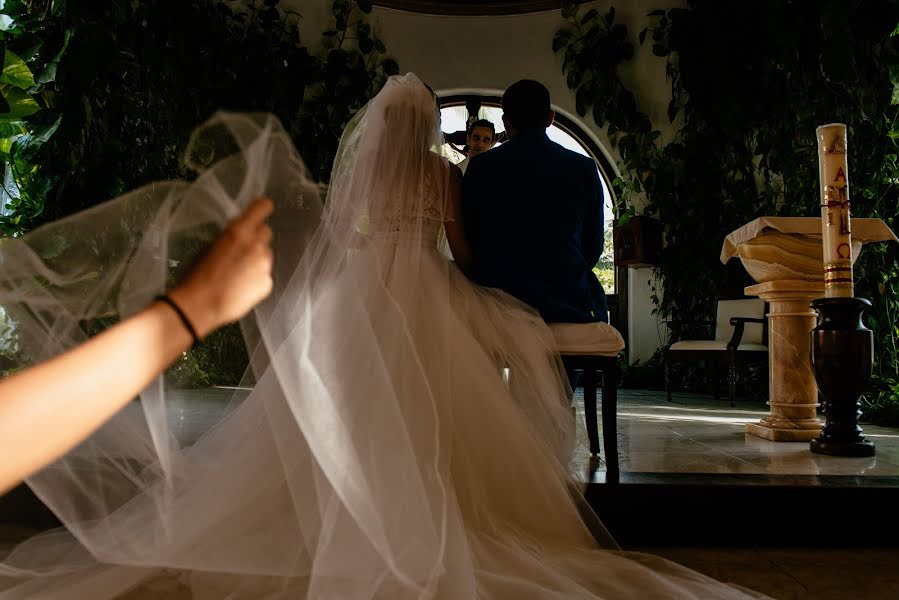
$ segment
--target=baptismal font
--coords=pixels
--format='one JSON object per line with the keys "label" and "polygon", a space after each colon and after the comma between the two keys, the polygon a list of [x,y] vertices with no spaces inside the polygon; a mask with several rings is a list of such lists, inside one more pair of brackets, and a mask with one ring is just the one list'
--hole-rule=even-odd
{"label": "baptismal font", "polygon": [[[761,297],[768,302],[769,376],[769,414],[757,423],[747,423],[745,432],[774,441],[808,441],[813,451],[828,454],[871,457],[874,448],[858,427],[858,398],[871,373],[872,335],[861,322],[861,313],[870,303],[866,300],[853,297],[852,266],[864,243],[898,239],[881,219],[853,219],[850,224],[845,125],[826,125],[818,129],[822,217],[761,217],[730,233],[724,241],[721,256],[722,263],[737,255],[757,284],[744,289],[746,294]],[[824,413],[828,420],[823,429],[817,415],[819,389],[824,400]]]}

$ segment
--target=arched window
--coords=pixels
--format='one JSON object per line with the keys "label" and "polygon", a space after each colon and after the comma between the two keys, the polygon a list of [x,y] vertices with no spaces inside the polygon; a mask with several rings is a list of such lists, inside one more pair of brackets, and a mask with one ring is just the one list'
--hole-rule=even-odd
{"label": "arched window", "polygon": [[[592,140],[573,122],[561,115],[557,115],[556,122],[546,131],[550,139],[568,149],[593,159],[597,164],[597,168],[603,188],[605,225],[604,230],[604,248],[602,256],[593,270],[608,295],[615,295],[622,282],[618,280],[614,263],[612,224],[614,217],[613,204],[613,193],[610,186],[611,167],[604,155]],[[466,157],[462,152],[467,124],[473,118],[490,120],[495,126],[497,134],[497,145],[501,145],[505,140],[500,98],[481,96],[468,95],[440,98],[441,114],[441,127],[449,142],[444,145],[444,154],[454,163],[460,162]]]}

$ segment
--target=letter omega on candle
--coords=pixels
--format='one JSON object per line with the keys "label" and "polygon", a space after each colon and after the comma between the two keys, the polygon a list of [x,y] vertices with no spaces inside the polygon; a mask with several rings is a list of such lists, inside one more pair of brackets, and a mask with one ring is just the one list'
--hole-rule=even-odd
{"label": "letter omega on candle", "polygon": [[821,192],[821,205],[823,248],[823,268],[826,297],[853,297],[853,285],[849,191],[847,157],[847,146],[846,125],[838,123],[820,126],[816,129],[819,154],[819,176]]}

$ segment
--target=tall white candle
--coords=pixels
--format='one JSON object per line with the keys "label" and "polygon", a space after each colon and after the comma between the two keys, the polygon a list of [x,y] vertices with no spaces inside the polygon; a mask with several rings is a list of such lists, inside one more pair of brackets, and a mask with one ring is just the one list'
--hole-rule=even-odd
{"label": "tall white candle", "polygon": [[838,123],[819,126],[816,131],[818,140],[819,160],[819,179],[821,191],[821,205],[823,248],[823,266],[826,297],[853,297],[853,284],[849,190],[847,156],[847,146],[846,125]]}

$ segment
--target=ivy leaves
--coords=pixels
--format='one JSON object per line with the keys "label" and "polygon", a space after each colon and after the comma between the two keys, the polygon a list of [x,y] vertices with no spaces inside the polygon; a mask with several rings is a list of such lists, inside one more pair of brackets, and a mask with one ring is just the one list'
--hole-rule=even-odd
{"label": "ivy leaves", "polygon": [[614,6],[603,16],[594,8],[579,17],[577,3],[567,3],[562,12],[569,24],[557,32],[553,40],[553,52],[563,52],[563,70],[569,88],[575,91],[577,113],[584,117],[589,111],[598,126],[603,127],[608,123],[610,137],[621,131],[650,131],[649,119],[637,110],[636,101],[633,95],[621,82],[617,74],[617,67],[634,56],[634,48],[629,39],[626,25],[615,23],[615,11]]}
{"label": "ivy leaves", "polygon": [[43,221],[59,218],[152,180],[186,177],[180,154],[193,128],[219,109],[274,112],[292,134],[315,177],[326,181],[341,130],[347,121],[399,68],[371,27],[366,16],[373,10],[371,1],[333,0],[331,25],[322,35],[323,51],[313,53],[301,39],[302,14],[282,7],[278,0],[249,0],[237,4],[218,0],[185,0],[176,7],[164,0],[106,3],[35,3],[22,0],[5,0],[0,9],[0,54],[5,60],[0,77],[0,156],[6,164],[0,192],[0,232],[13,236]]}
{"label": "ivy leaves", "polygon": [[[15,236],[43,221],[58,219],[151,181],[189,177],[180,155],[194,128],[218,110],[274,112],[292,135],[314,177],[324,182],[328,176],[341,131],[348,120],[399,68],[368,23],[371,1],[334,0],[328,31],[303,32],[315,42],[309,45],[301,38],[302,15],[284,7],[276,0],[182,0],[138,0],[126,2],[38,2],[8,0],[0,1],[0,56],[5,60],[0,75],[0,88],[8,108],[0,113],[0,152],[4,165],[0,231]],[[184,385],[237,384],[247,361],[238,327],[222,329],[177,364],[172,374]],[[0,345],[4,338],[0,314]]]}
{"label": "ivy leaves", "polygon": [[618,148],[626,175],[612,182],[617,194],[617,214],[622,225],[635,211],[629,200],[631,195],[643,192],[648,163],[658,150],[659,131],[653,131],[649,117],[638,109],[636,99],[631,91],[625,87],[618,75],[618,67],[634,57],[634,47],[629,38],[626,25],[616,22],[616,12],[613,6],[604,15],[594,8],[580,15],[579,5],[574,2],[565,2],[561,13],[568,23],[554,35],[553,52],[563,54],[563,69],[568,87],[575,92],[576,111],[583,117],[589,113],[598,127],[606,127],[610,141]]}
{"label": "ivy leaves", "polygon": [[[889,78],[892,85],[891,105],[899,105],[899,60],[894,64],[890,64],[888,68]],[[895,142],[899,136],[899,129],[894,121],[891,125],[890,130],[890,136]],[[889,36],[892,38],[899,39],[899,23]]]}
{"label": "ivy leaves", "polygon": [[[562,13],[568,22],[554,39],[554,51],[564,53],[564,69],[581,115],[592,114],[599,126],[608,121],[610,136],[622,159],[622,177],[612,182],[624,205],[633,194],[646,193],[647,212],[660,217],[667,241],[657,273],[662,283],[653,302],[661,315],[709,315],[715,294],[749,284],[739,264],[722,268],[717,258],[721,240],[728,232],[760,214],[813,215],[819,210],[815,126],[841,120],[849,126],[853,216],[881,218],[895,227],[899,222],[899,6],[887,0],[823,0],[812,5],[769,0],[752,3],[723,3],[712,0],[690,0],[689,7],[649,12],[651,24],[637,35],[640,44],[652,44],[652,54],[664,59],[672,93],[667,117],[683,119],[674,139],[662,147],[654,131],[628,117],[629,101],[623,99],[615,72],[624,54],[599,46],[614,41],[615,14],[579,13],[576,5],[569,3]],[[856,291],[874,302],[865,319],[874,331],[876,352],[870,408],[899,417],[899,273],[899,244],[868,245],[856,263]]]}
{"label": "ivy leaves", "polygon": [[0,15],[0,55],[2,62],[0,73],[0,157],[3,163],[3,175],[0,190],[0,232],[6,235],[16,235],[32,219],[40,215],[44,208],[46,197],[56,180],[53,176],[44,176],[35,161],[45,143],[53,136],[61,122],[61,114],[54,108],[53,95],[46,87],[55,81],[58,65],[67,48],[72,35],[71,30],[62,30],[62,40],[44,35],[44,29],[25,2],[12,0],[3,3]]}
{"label": "ivy leaves", "polygon": [[365,16],[371,12],[373,3],[345,0],[334,0],[332,4],[333,27],[324,32],[324,52],[319,58],[319,71],[309,87],[291,131],[300,146],[300,152],[315,177],[320,181],[327,181],[343,127],[362,106],[381,88],[388,77],[399,73],[399,64],[387,55],[385,45],[373,32]]}

